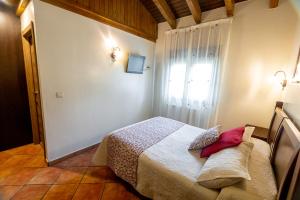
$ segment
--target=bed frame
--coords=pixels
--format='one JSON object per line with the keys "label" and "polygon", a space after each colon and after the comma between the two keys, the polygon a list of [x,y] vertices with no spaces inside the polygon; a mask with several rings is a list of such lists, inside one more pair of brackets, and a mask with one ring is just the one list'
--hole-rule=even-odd
{"label": "bed frame", "polygon": [[300,133],[293,122],[289,119],[287,114],[280,109],[276,108],[275,113],[273,117],[271,122],[268,141],[271,147],[271,157],[270,159],[273,169],[277,185],[278,191],[277,199],[280,200],[300,200],[300,157],[299,153],[300,145]]}
{"label": "bed frame", "polygon": [[269,129],[267,142],[270,144],[271,148],[271,152],[273,152],[274,145],[275,143],[275,136],[276,136],[279,129],[282,124],[283,120],[287,118],[289,118],[288,117],[284,111],[279,107],[276,107],[275,110],[274,114],[271,121]]}

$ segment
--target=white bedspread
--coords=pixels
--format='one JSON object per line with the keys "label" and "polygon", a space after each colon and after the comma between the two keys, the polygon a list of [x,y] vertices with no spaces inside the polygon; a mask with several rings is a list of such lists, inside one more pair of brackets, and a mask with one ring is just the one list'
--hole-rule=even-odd
{"label": "white bedspread", "polygon": [[194,152],[188,151],[188,147],[194,138],[198,136],[200,131],[205,131],[203,130],[192,126],[186,125],[155,145],[147,149],[144,153],[140,155],[138,171],[138,184],[136,189],[142,194],[150,198],[157,200],[181,200],[185,199],[192,200],[197,200],[201,199],[210,200],[214,200],[217,198],[219,191],[206,188],[197,183],[197,178],[202,167],[206,160],[199,157],[199,152]]}
{"label": "white bedspread", "polygon": [[[249,165],[250,173],[252,180],[239,183],[233,186],[223,188],[221,192],[217,190],[208,189],[198,184],[196,180],[206,159],[201,159],[198,152],[192,152],[187,150],[189,145],[202,129],[187,125],[184,126],[158,143],[149,148],[140,155],[138,163],[137,185],[136,190],[145,196],[155,200],[197,200],[201,199],[206,200],[214,200],[218,198],[223,200],[236,199],[257,199],[262,199],[273,200],[277,192],[275,181],[271,166],[268,158],[270,154],[270,150],[268,144],[260,140],[253,139],[254,146]],[[102,165],[106,165],[106,152],[107,136],[100,145],[94,157],[94,163]]]}

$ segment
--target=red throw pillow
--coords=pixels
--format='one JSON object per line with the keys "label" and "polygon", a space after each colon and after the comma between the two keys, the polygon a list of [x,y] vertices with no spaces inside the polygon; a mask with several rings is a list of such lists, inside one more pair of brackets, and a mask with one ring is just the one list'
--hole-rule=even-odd
{"label": "red throw pillow", "polygon": [[205,157],[209,157],[210,155],[219,151],[223,149],[239,145],[242,141],[242,137],[245,129],[244,127],[241,127],[233,129],[223,132],[223,134],[222,132],[218,140],[214,143],[203,148],[200,155],[201,158]]}

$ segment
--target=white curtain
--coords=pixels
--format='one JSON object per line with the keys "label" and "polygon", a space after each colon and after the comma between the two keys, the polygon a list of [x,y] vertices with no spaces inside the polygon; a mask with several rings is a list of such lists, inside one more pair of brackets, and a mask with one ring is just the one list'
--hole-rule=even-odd
{"label": "white curtain", "polygon": [[171,118],[196,126],[203,128],[208,128],[216,123],[219,92],[220,83],[224,66],[223,66],[228,44],[231,19],[227,19],[211,23],[204,24],[183,29],[172,30],[165,33],[165,39],[163,60],[158,86],[158,104],[159,115]]}

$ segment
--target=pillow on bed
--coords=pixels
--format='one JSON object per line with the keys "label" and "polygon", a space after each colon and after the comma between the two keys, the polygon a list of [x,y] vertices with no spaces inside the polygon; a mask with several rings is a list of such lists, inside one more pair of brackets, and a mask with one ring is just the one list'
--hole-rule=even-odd
{"label": "pillow on bed", "polygon": [[247,142],[251,142],[251,137],[254,132],[255,128],[255,127],[250,126],[246,126],[245,129],[244,133],[243,134],[242,140]]}
{"label": "pillow on bed", "polygon": [[193,140],[193,141],[190,145],[188,149],[191,150],[198,150],[203,148],[217,141],[220,135],[220,130],[219,130],[221,126],[219,125],[218,125],[203,132]]}
{"label": "pillow on bed", "polygon": [[202,149],[200,156],[201,158],[205,157],[209,157],[210,155],[215,153],[223,149],[239,145],[242,141],[243,134],[245,129],[244,127],[241,127],[233,129],[223,132],[216,142]]}
{"label": "pillow on bed", "polygon": [[208,188],[218,189],[224,187],[234,184],[244,179],[251,180],[248,170],[248,164],[250,155],[253,148],[253,143],[247,142],[242,142],[239,146],[225,149],[214,154],[210,156],[204,164],[197,179],[198,183]]}

